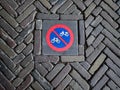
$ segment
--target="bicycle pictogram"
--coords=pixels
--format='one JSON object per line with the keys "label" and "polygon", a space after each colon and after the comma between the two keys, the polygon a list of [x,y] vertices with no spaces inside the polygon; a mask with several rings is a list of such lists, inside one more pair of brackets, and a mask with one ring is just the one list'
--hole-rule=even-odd
{"label": "bicycle pictogram", "polygon": [[67,32],[62,31],[60,34],[60,36],[64,36],[68,37],[69,35],[69,33]]}
{"label": "bicycle pictogram", "polygon": [[54,37],[51,41],[51,43],[56,43],[54,42],[59,43],[60,43],[60,40],[59,39]]}

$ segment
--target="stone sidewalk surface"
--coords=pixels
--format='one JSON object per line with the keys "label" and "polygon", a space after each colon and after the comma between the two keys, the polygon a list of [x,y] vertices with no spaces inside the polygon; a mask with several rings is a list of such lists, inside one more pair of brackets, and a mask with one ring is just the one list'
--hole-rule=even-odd
{"label": "stone sidewalk surface", "polygon": [[[120,90],[120,0],[0,0],[0,90]],[[68,56],[48,55],[43,55],[43,49],[42,47],[44,43],[42,42],[43,36],[42,34],[43,30],[43,24],[44,20],[49,20],[73,21],[77,21],[78,37],[78,55],[73,56],[67,55]]]}

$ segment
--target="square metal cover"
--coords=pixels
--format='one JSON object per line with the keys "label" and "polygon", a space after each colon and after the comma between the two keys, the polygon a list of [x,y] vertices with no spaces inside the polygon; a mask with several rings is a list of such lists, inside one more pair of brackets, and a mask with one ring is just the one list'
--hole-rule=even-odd
{"label": "square metal cover", "polygon": [[78,55],[78,30],[77,21],[66,21],[62,20],[64,21],[60,20],[44,20],[43,23],[42,39],[42,54],[45,55]]}

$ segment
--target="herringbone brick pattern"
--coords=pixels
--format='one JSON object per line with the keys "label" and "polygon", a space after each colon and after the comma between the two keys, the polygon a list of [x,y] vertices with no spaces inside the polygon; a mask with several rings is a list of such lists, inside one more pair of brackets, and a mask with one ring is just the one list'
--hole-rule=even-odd
{"label": "herringbone brick pattern", "polygon": [[[0,90],[120,90],[120,0],[0,0]],[[42,55],[42,22],[45,20],[54,20],[74,20],[78,21],[78,28],[81,29],[79,36],[79,56],[46,56]]]}

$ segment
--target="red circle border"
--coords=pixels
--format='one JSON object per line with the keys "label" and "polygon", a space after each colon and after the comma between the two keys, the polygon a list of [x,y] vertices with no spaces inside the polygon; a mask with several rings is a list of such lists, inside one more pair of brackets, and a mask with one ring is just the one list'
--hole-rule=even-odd
{"label": "red circle border", "polygon": [[[51,26],[47,32],[46,37],[46,41],[49,47],[53,50],[58,52],[62,52],[68,50],[72,45],[74,41],[74,35],[71,29],[67,26],[63,24],[56,24],[52,26]],[[67,30],[70,34],[70,43],[69,41],[68,45],[63,48],[58,48],[53,45],[52,44],[50,41],[50,36],[51,32],[52,32],[57,28],[63,28]]]}

